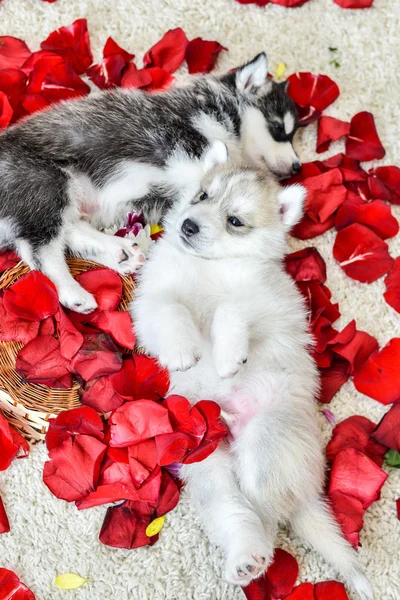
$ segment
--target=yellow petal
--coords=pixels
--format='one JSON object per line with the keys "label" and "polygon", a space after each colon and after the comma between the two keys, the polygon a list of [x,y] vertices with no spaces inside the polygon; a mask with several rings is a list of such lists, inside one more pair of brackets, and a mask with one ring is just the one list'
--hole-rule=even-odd
{"label": "yellow petal", "polygon": [[152,537],[160,532],[164,524],[165,518],[165,516],[161,516],[161,517],[154,519],[147,527],[145,532],[148,537]]}
{"label": "yellow petal", "polygon": [[163,231],[163,229],[160,225],[156,224],[150,224],[150,234],[153,235],[162,231]]}
{"label": "yellow petal", "polygon": [[278,79],[279,78],[280,78],[285,74],[286,70],[286,65],[284,62],[280,62],[277,67],[275,73]]}
{"label": "yellow petal", "polygon": [[70,573],[66,573],[56,577],[55,583],[58,588],[66,590],[76,589],[80,587],[84,584],[90,580],[82,577],[76,574]]}

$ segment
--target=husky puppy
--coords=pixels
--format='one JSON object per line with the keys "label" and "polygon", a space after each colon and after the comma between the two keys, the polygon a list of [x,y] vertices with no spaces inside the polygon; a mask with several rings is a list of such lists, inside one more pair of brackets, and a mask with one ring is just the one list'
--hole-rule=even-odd
{"label": "husky puppy", "polygon": [[0,249],[13,248],[32,269],[39,269],[56,284],[62,304],[82,313],[92,312],[96,306],[93,296],[81,288],[69,273],[64,257],[65,250],[99,262],[123,274],[133,273],[144,259],[139,250],[126,240],[105,235],[95,229],[114,225],[131,210],[142,210],[146,218],[158,221],[173,202],[178,192],[194,179],[198,180],[204,152],[218,139],[227,144],[233,158],[239,160],[243,157],[283,177],[300,170],[300,163],[291,143],[297,127],[296,110],[284,86],[267,79],[267,58],[263,52],[249,63],[222,77],[204,76],[191,79],[189,85],[162,93],[150,94],[132,90],[118,90],[90,95],[86,98],[66,102],[34,115],[0,134]]}
{"label": "husky puppy", "polygon": [[[300,219],[305,191],[300,185],[283,189],[264,171],[230,165],[213,168],[205,177],[193,197],[183,196],[166,216],[164,237],[154,245],[140,274],[137,295],[131,307],[139,342],[171,372],[171,393],[184,395],[192,401],[211,398],[220,405],[233,437],[230,444],[224,441],[212,455],[201,463],[183,466],[181,472],[211,540],[220,546],[225,556],[225,579],[243,586],[264,572],[272,558],[278,524],[289,523],[297,534],[319,551],[364,598],[371,598],[371,589],[352,547],[342,536],[322,494],[324,485],[324,460],[317,426],[315,396],[318,389],[317,369],[308,351],[312,341],[307,331],[306,311],[301,295],[281,264],[286,249],[285,233]],[[220,149],[220,162],[226,161],[226,150]]]}

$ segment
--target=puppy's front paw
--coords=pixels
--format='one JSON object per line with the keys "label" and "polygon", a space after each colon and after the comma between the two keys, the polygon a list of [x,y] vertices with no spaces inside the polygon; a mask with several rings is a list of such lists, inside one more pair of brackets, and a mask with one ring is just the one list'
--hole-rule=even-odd
{"label": "puppy's front paw", "polygon": [[172,343],[168,348],[160,352],[159,358],[159,362],[170,371],[186,371],[195,366],[200,359],[200,351],[197,346],[188,341],[187,343],[177,342]]}
{"label": "puppy's front paw", "polygon": [[214,348],[214,363],[219,377],[225,379],[234,377],[238,373],[241,366],[247,362],[247,355],[245,351],[240,352],[240,348],[232,350],[228,350],[227,348]]}
{"label": "puppy's front paw", "polygon": [[266,570],[271,560],[273,551],[266,542],[260,541],[256,542],[244,544],[243,547],[238,547],[230,552],[226,560],[224,577],[230,583],[245,586],[249,584],[251,580],[260,577]]}
{"label": "puppy's front paw", "polygon": [[67,308],[79,313],[86,314],[93,312],[97,307],[96,301],[93,295],[88,292],[76,282],[76,285],[72,285],[59,290],[59,299],[61,304]]}

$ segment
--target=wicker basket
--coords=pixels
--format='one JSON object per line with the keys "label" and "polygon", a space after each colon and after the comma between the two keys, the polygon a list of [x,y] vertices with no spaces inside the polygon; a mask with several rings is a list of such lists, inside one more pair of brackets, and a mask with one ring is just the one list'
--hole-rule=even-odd
{"label": "wicker basket", "polygon": [[[78,393],[79,385],[75,382],[72,388],[65,390],[53,389],[43,385],[30,384],[23,381],[15,369],[15,363],[16,357],[23,344],[18,342],[0,342],[0,408],[8,419],[26,439],[38,441],[44,439],[48,426],[48,420],[63,411],[80,405]],[[4,272],[0,278],[0,290],[9,287],[21,276],[30,270],[28,266],[21,262],[14,267]],[[102,265],[76,258],[68,258],[68,264],[72,275],[77,275],[85,271],[95,268],[102,268]],[[133,296],[135,285],[132,278],[121,276],[123,287],[123,296],[118,310],[126,310],[129,303]]]}

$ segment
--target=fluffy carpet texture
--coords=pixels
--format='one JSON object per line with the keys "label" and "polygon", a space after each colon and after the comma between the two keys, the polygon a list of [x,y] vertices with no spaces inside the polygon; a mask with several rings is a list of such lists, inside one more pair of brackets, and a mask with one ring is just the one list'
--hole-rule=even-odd
{"label": "fluffy carpet texture", "polygon": [[[383,164],[400,164],[398,100],[400,93],[398,33],[400,29],[400,0],[376,0],[371,9],[360,11],[343,10],[330,0],[311,0],[301,8],[287,9],[272,5],[262,9],[255,6],[242,6],[230,0],[59,0],[53,4],[32,0],[3,0],[0,6],[0,33],[22,37],[33,50],[53,30],[81,17],[87,17],[95,59],[99,58],[106,38],[110,35],[122,46],[139,57],[169,29],[181,25],[190,39],[198,36],[217,40],[229,49],[218,65],[223,71],[245,61],[263,49],[267,49],[272,73],[281,60],[287,64],[288,72],[305,71],[328,74],[340,85],[341,96],[325,113],[346,120],[362,109],[374,113],[379,134],[387,152]],[[129,551],[115,550],[101,545],[97,538],[105,511],[102,507],[78,513],[76,507],[54,498],[40,480],[46,453],[42,444],[33,448],[29,460],[16,460],[7,472],[1,474],[0,485],[11,523],[11,533],[0,536],[0,566],[13,569],[34,592],[38,600],[74,599],[79,600],[238,600],[244,597],[239,589],[224,583],[221,578],[222,562],[219,552],[208,543],[184,493],[176,510],[168,515],[159,541],[154,547]],[[376,600],[398,600],[400,593],[399,557],[400,549],[400,524],[396,517],[395,500],[400,494],[400,470],[391,469],[380,500],[367,511],[361,537],[360,557],[374,586]],[[368,286],[348,279],[332,258],[333,231],[312,241],[327,262],[328,284],[340,306],[342,327],[354,317],[359,328],[375,336],[381,344],[400,334],[400,316],[386,304],[382,295],[384,288],[382,279]],[[283,531],[278,544],[295,555],[300,565],[299,580],[314,582],[337,577],[335,573],[319,556]],[[339,421],[353,414],[362,414],[377,422],[387,409],[378,403],[358,393],[349,381],[329,406]],[[73,571],[91,580],[76,592],[62,592],[54,586],[55,575]],[[303,160],[315,159],[316,128],[314,124],[299,134],[298,151]],[[331,65],[329,46],[337,47],[340,69]],[[400,256],[400,240],[399,236],[389,243],[392,256]],[[321,428],[325,442],[330,438],[331,427],[321,415]],[[343,149],[340,142],[333,145],[327,157]],[[296,249],[310,244],[293,240],[290,245]],[[400,206],[392,211],[400,219]]]}

